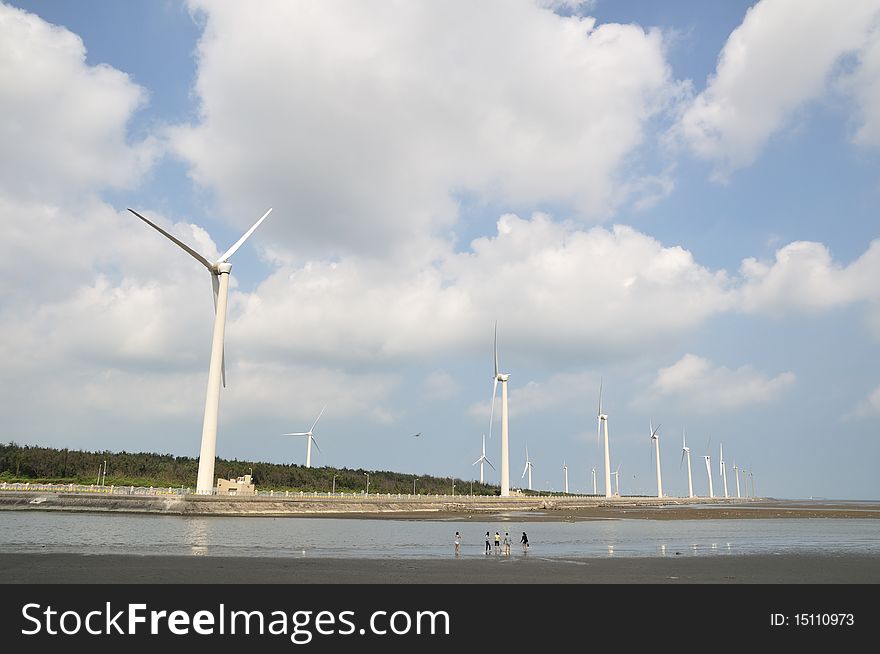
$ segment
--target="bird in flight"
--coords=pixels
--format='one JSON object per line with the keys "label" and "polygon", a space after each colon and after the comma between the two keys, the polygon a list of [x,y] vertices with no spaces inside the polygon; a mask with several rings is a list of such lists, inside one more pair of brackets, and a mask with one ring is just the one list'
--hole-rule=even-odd
{"label": "bird in flight", "polygon": [[421,437],[421,432],[414,434],[412,437],[416,438]]}

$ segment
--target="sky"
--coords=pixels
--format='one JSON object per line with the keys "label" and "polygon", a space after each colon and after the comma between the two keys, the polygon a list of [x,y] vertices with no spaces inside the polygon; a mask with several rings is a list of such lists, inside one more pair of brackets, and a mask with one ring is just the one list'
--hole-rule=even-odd
{"label": "sky", "polygon": [[[732,465],[752,471],[756,494],[784,498],[880,499],[880,219],[880,0],[850,0],[845,11],[823,0],[760,0],[756,2],[516,0],[395,2],[109,2],[36,0],[0,3],[0,410],[3,441],[59,447],[198,456],[213,319],[210,278],[202,266],[125,210],[135,208],[209,258],[217,257],[271,206],[274,211],[234,257],[226,333],[227,387],[222,391],[217,453],[222,458],[305,464],[306,442],[282,433],[306,431],[324,405],[312,464],[474,479],[490,413],[495,322],[502,373],[509,373],[511,486],[520,487],[528,447],[535,489],[562,491],[565,463],[571,492],[592,491],[591,468],[603,479],[596,418],[600,380],[609,427],[612,471],[619,468],[621,493],[656,494],[649,424],[659,425],[664,493],[686,494],[682,435],[691,449],[696,493],[708,493],[703,455],[710,453],[716,493],[724,493],[717,464],[723,443],[730,494],[736,494]],[[497,421],[486,455],[500,469]]]}

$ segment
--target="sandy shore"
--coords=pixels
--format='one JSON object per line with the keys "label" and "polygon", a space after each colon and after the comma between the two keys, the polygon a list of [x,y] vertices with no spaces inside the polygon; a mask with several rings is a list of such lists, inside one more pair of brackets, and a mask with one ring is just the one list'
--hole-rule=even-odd
{"label": "sandy shore", "polygon": [[526,557],[516,551],[509,559],[473,557],[441,559],[382,559],[275,558],[37,554],[0,554],[0,582],[8,584],[87,583],[138,584],[145,583],[202,583],[317,584],[348,583],[371,584],[508,584],[616,584],[639,583],[662,584],[796,584],[800,583],[843,584],[880,583],[880,557],[864,556],[778,555],[674,556],[643,558],[588,558],[546,559],[531,551]]}

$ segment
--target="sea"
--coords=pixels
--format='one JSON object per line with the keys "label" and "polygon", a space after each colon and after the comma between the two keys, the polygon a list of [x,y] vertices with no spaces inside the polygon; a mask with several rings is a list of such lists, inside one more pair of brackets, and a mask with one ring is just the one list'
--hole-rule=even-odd
{"label": "sea", "polygon": [[856,554],[880,555],[880,523],[877,519],[821,518],[700,519],[668,520],[616,519],[566,521],[525,521],[525,514],[513,512],[489,517],[408,520],[314,517],[218,517],[16,511],[0,511],[0,553],[50,553],[267,557],[414,558],[444,558],[453,556],[455,531],[462,535],[461,557],[485,557],[485,534],[510,534],[513,556],[524,556],[520,541],[524,531],[530,544],[527,556],[555,558],[698,556],[722,556],[806,553],[844,556]]}

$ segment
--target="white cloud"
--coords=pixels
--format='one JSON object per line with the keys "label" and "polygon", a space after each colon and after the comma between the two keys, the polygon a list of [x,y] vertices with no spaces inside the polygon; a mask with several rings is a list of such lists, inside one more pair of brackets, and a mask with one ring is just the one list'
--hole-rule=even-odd
{"label": "white cloud", "polygon": [[876,387],[866,398],[859,402],[854,409],[844,416],[845,419],[861,419],[880,416],[880,387]]}
{"label": "white cloud", "polygon": [[201,105],[199,122],[169,131],[174,150],[190,164],[193,179],[217,191],[225,214],[242,225],[266,204],[274,206],[279,218],[267,227],[285,250],[298,253],[396,252],[398,259],[433,257],[456,222],[461,195],[520,208],[547,201],[573,207],[577,214],[603,218],[628,188],[622,166],[644,139],[646,121],[663,108],[674,91],[661,34],[632,25],[596,24],[594,18],[559,16],[527,0],[367,4],[356,2],[311,3],[265,2],[254,4],[191,1],[192,10],[204,16],[205,31],[199,43],[196,91]]}
{"label": "white cloud", "polygon": [[757,311],[780,315],[795,311],[820,311],[846,306],[859,301],[880,302],[880,287],[875,283],[880,276],[880,240],[875,240],[857,260],[846,266],[834,262],[826,246],[815,242],[793,242],[777,250],[774,262],[768,263],[749,258],[743,261],[740,270],[742,281],[739,303],[743,310],[749,312]]}
{"label": "white cloud", "polygon": [[469,252],[450,255],[413,273],[402,275],[392,267],[351,256],[337,263],[310,262],[301,267],[286,264],[264,281],[252,295],[242,296],[231,331],[249,345],[258,357],[274,360],[301,360],[306,357],[375,365],[457,351],[491,357],[492,323],[498,319],[502,368],[508,359],[527,349],[534,356],[568,360],[637,351],[689,331],[709,316],[731,307],[727,275],[700,267],[689,252],[679,247],[665,247],[654,239],[626,226],[585,230],[554,222],[540,213],[527,220],[511,214],[501,217],[495,237],[475,239]]}
{"label": "white cloud", "polygon": [[723,366],[717,366],[707,359],[691,354],[686,354],[673,365],[659,370],[648,392],[641,402],[655,404],[672,399],[692,413],[711,413],[718,410],[727,410],[774,402],[795,380],[795,374],[788,371],[771,378],[747,365],[733,370]]}
{"label": "white cloud", "polygon": [[[559,407],[577,411],[584,403],[584,398],[595,395],[598,399],[599,376],[593,373],[575,372],[555,373],[543,381],[530,380],[524,383],[516,384],[515,374],[512,378],[512,386],[509,392],[509,409],[511,417],[518,417]],[[472,404],[468,409],[469,415],[488,421],[491,410],[491,397],[486,400]],[[500,390],[499,388],[495,410],[495,421],[500,420]],[[491,385],[491,379],[486,385],[487,390]]]}
{"label": "white cloud", "polygon": [[870,42],[858,55],[859,64],[852,73],[841,81],[841,88],[852,95],[855,99],[859,107],[861,124],[854,135],[854,141],[860,145],[871,146],[880,146],[880,31],[875,28]]}
{"label": "white cloud", "polygon": [[[871,31],[880,11],[880,2],[873,0],[848,1],[845,8],[820,0],[762,0],[748,10],[741,25],[731,34],[720,55],[715,74],[709,80],[706,88],[684,112],[675,131],[699,156],[716,162],[716,176],[723,178],[729,173],[752,163],[769,138],[791,121],[797,110],[824,94],[830,76],[843,57],[859,52],[870,38],[877,40],[878,31]],[[864,65],[862,75],[873,74],[873,68]]]}
{"label": "white cloud", "polygon": [[49,24],[35,15],[0,3],[0,104],[3,108],[3,118],[0,122],[0,192],[21,198],[61,198],[70,192],[132,185],[150,165],[157,151],[155,139],[133,144],[128,143],[126,127],[134,111],[144,104],[147,94],[125,74],[107,65],[88,66],[85,61],[85,48],[81,39],[64,28]]}

